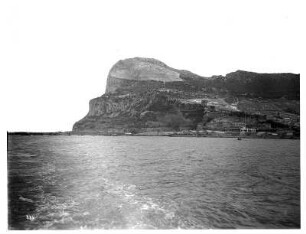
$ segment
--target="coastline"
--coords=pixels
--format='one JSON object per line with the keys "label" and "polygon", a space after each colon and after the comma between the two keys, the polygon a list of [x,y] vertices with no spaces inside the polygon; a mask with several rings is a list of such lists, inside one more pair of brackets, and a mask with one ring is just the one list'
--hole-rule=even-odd
{"label": "coastline", "polygon": [[99,132],[81,132],[67,131],[63,132],[59,131],[57,132],[7,132],[7,136],[11,135],[28,136],[56,136],[60,135],[67,136],[77,136],[75,135],[82,136],[86,135],[93,136],[149,136],[147,137],[154,136],[177,137],[183,137],[206,138],[226,138],[249,139],[281,139],[300,140],[300,136],[273,135],[271,134],[261,135],[259,136],[255,134],[246,135],[242,135],[235,133],[228,133],[220,134],[212,133],[204,134],[190,133],[188,134],[180,132],[147,132],[133,133],[135,134],[129,133],[108,133],[110,134]]}

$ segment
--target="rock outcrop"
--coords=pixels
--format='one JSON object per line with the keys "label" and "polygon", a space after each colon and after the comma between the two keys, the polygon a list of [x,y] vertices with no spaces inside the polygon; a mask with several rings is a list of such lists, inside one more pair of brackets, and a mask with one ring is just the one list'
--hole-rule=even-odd
{"label": "rock outcrop", "polygon": [[165,64],[155,59],[145,58],[131,58],[129,59],[121,60],[114,65],[111,69],[108,76],[107,80],[106,93],[110,93],[114,92],[123,85],[125,84],[124,81],[157,81],[166,82],[183,81],[180,77],[180,73],[169,67]]}
{"label": "rock outcrop", "polygon": [[[267,115],[275,116],[280,113],[289,113],[292,119],[299,117],[299,74],[263,74],[241,71],[230,73],[225,76],[202,77],[185,70],[174,69],[155,59],[143,58],[129,58],[118,62],[112,67],[108,75],[105,94],[90,101],[88,114],[81,120],[75,123],[73,127],[73,132],[80,133],[98,134],[131,133],[151,131],[166,131],[197,130],[212,128],[224,129],[225,127],[231,129],[242,126],[246,115],[251,119],[250,123],[257,126],[268,121]],[[289,123],[283,123],[282,127],[294,127],[297,121]],[[263,109],[259,102],[263,100],[267,109]],[[279,122],[277,127],[281,126]]]}

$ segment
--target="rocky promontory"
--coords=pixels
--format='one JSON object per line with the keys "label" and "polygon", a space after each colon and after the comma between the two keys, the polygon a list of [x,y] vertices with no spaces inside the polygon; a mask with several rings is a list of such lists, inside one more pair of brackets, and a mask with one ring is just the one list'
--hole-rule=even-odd
{"label": "rocky promontory", "polygon": [[82,119],[74,124],[73,132],[77,134],[143,134],[168,132],[172,133],[195,132],[204,134],[208,132],[233,133],[240,133],[246,129],[253,133],[258,133],[288,134],[299,134],[299,106],[300,78],[299,74],[284,73],[266,74],[243,71],[239,70],[223,76],[202,77],[191,72],[172,68],[155,59],[138,57],[118,61],[111,69],[108,75],[105,94],[90,101],[88,114]]}

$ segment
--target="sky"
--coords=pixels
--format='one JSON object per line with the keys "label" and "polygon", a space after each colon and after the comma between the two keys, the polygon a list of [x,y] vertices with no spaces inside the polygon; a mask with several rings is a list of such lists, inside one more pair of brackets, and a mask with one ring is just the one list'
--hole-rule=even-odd
{"label": "sky", "polygon": [[0,13],[1,31],[1,59],[0,68],[2,84],[1,98],[5,107],[5,131],[68,131],[72,129],[73,124],[88,114],[89,100],[102,95],[105,91],[106,79],[111,66],[121,59],[132,57],[148,57],[157,59],[174,68],[189,70],[202,76],[221,75],[240,69],[257,72],[286,72],[301,73],[302,63],[300,56],[303,38],[302,31],[302,1],[263,1],[259,0],[253,1],[217,0],[211,1],[181,0],[151,0],[67,1],[63,0],[43,1],[1,1]]}

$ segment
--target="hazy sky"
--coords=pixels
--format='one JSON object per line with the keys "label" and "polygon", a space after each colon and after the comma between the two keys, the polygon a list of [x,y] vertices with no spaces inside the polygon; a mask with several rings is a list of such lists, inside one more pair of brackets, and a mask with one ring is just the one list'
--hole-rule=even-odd
{"label": "hazy sky", "polygon": [[175,68],[186,69],[203,76],[225,74],[239,69],[260,72],[289,72],[300,73],[301,63],[298,59],[302,43],[301,30],[302,13],[301,1],[232,1],[209,1],[149,0],[69,1],[2,1],[0,9],[1,31],[1,72],[5,81],[5,89],[2,93],[5,104],[6,131],[44,131],[71,130],[73,124],[87,114],[89,100],[104,94],[107,75],[112,65],[120,59],[131,57],[150,57],[158,59]]}

